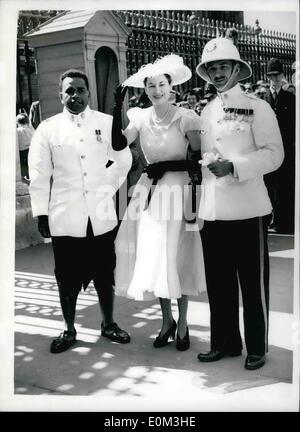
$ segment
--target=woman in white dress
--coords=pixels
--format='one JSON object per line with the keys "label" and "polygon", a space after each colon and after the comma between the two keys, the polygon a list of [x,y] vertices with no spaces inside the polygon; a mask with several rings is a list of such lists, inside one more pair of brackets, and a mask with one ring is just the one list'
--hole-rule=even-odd
{"label": "woman in white dress", "polygon": [[[158,296],[160,302],[163,320],[161,330],[153,344],[156,348],[165,346],[170,338],[174,339],[177,327],[176,348],[182,351],[188,349],[190,345],[187,321],[188,296],[198,294],[206,288],[201,239],[198,226],[191,227],[184,218],[187,196],[184,192],[185,186],[189,184],[188,164],[186,160],[188,144],[199,160],[200,148],[200,131],[199,118],[195,112],[169,103],[170,91],[173,85],[178,85],[190,79],[192,73],[179,56],[171,54],[143,67],[123,83],[123,98],[128,86],[143,87],[152,104],[150,108],[131,108],[127,113],[130,122],[121,139],[125,136],[128,144],[132,143],[139,135],[142,150],[146,159],[148,166],[135,187],[116,239],[116,258],[115,287],[117,295],[124,295],[137,300],[148,300]],[[172,314],[171,299],[177,299],[179,319],[177,325]]]}

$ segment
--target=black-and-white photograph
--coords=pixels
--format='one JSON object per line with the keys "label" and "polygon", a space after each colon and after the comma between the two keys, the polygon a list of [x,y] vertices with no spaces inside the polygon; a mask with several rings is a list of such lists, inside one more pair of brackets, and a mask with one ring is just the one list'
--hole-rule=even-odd
{"label": "black-and-white photograph", "polygon": [[[1,342],[0,411],[19,412],[101,411],[105,427],[156,428],[175,426],[199,427],[197,412],[299,412],[299,355],[300,339],[299,298],[299,80],[299,2],[270,0],[262,2],[230,1],[146,2],[68,1],[0,1],[1,34],[0,55],[1,132],[0,157]],[[137,413],[147,415],[142,423]],[[142,6],[153,8],[146,10],[135,9]]]}

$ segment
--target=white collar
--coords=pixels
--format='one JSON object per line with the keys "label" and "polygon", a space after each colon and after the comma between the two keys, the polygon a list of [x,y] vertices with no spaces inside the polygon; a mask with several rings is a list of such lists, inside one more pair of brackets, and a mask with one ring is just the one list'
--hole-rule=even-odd
{"label": "white collar", "polygon": [[244,93],[241,88],[238,82],[235,86],[228,90],[220,93],[218,92],[217,94],[224,104],[228,105],[229,100],[230,102],[231,103],[239,100],[241,95],[245,94]]}
{"label": "white collar", "polygon": [[277,96],[278,94],[281,89],[281,88],[277,90],[273,87],[270,86],[270,90],[273,96],[274,93],[277,93]]}
{"label": "white collar", "polygon": [[84,111],[78,114],[74,114],[69,111],[68,111],[66,107],[63,108],[63,112],[66,117],[73,122],[80,123],[86,118],[89,114],[91,110],[90,110],[89,106],[87,106]]}

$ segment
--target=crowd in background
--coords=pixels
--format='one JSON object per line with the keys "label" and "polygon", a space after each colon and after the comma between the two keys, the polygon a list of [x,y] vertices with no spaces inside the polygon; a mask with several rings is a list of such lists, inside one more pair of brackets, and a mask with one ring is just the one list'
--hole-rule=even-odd
{"label": "crowd in background", "polygon": [[[186,93],[182,94],[175,90],[171,90],[170,98],[170,102],[175,105],[188,109],[193,109],[196,113],[200,115],[203,109],[208,102],[214,98],[217,93],[215,87],[211,84],[207,83],[203,89],[199,87],[194,88]],[[148,108],[151,104],[144,92],[139,96],[132,96],[129,100],[129,106],[133,107]]]}

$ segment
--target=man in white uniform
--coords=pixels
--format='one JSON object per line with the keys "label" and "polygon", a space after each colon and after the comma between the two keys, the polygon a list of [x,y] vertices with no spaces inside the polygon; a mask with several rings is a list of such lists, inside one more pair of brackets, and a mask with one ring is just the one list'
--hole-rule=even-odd
{"label": "man in white uniform", "polygon": [[[64,107],[62,112],[42,122],[35,132],[29,152],[30,189],[33,216],[37,216],[39,230],[43,237],[52,237],[55,265],[55,273],[59,289],[60,299],[66,329],[52,343],[50,349],[51,353],[59,353],[68,349],[76,341],[75,316],[76,304],[79,291],[85,289],[92,279],[98,295],[103,318],[101,326],[101,334],[118,343],[127,343],[131,340],[128,333],[120,329],[113,319],[114,281],[113,273],[115,265],[114,239],[117,220],[113,199],[115,193],[125,179],[132,162],[130,149],[112,141],[112,116],[92,110],[88,106],[89,94],[89,85],[86,73],[72,69],[65,72],[60,78],[60,98]],[[115,160],[110,166],[106,167],[108,160]]]}
{"label": "man in white uniform", "polygon": [[263,366],[267,349],[269,289],[269,261],[267,243],[267,219],[272,209],[268,193],[263,180],[264,175],[277,169],[282,163],[284,154],[281,136],[276,117],[268,103],[251,94],[246,94],[242,91],[238,82],[250,77],[252,73],[250,66],[240,59],[239,51],[228,38],[214,38],[204,46],[201,62],[196,69],[199,76],[216,87],[218,94],[202,111],[201,143],[202,158],[206,161],[202,167],[203,182],[199,214],[205,222],[201,231],[211,317],[211,350],[207,353],[200,353],[197,358],[203,362],[210,362],[219,360],[225,356],[237,356],[241,354],[242,344],[239,328],[239,285],[242,293],[244,314],[245,340],[247,355],[245,365],[246,369],[253,370]]}

